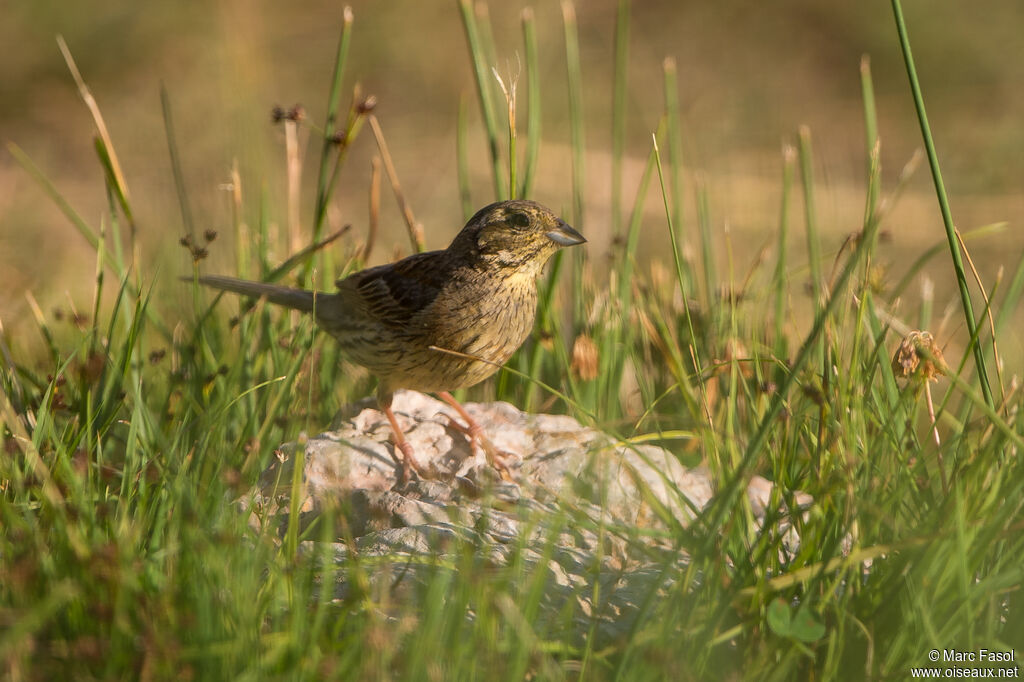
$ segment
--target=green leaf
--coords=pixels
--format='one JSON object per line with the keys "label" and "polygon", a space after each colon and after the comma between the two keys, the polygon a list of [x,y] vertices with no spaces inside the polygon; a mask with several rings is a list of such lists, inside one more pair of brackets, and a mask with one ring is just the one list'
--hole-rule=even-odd
{"label": "green leaf", "polygon": [[778,635],[789,638],[792,634],[792,616],[789,605],[782,598],[778,598],[769,605],[767,612],[767,620],[769,628]]}
{"label": "green leaf", "polygon": [[825,626],[806,605],[794,607],[781,598],[777,598],[769,606],[767,612],[767,620],[769,628],[775,633],[783,637],[807,643],[817,641],[825,635]]}
{"label": "green leaf", "polygon": [[791,635],[793,638],[806,643],[817,641],[823,637],[825,633],[825,625],[819,621],[809,608],[801,607],[793,617]]}

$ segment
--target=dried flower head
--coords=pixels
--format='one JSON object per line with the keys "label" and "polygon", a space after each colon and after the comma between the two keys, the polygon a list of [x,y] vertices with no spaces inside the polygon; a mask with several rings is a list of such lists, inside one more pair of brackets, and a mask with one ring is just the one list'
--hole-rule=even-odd
{"label": "dried flower head", "polygon": [[107,360],[106,355],[98,351],[90,351],[85,360],[77,364],[77,368],[79,378],[82,383],[87,386],[94,386],[102,377],[107,364]]}
{"label": "dried flower head", "polygon": [[[194,238],[191,234],[187,234],[179,239],[179,244],[189,251],[194,261],[202,260],[208,256],[208,251],[206,248],[198,246]],[[208,236],[211,231],[207,231],[207,236]],[[207,239],[207,243],[213,240]]]}
{"label": "dried flower head", "polygon": [[946,373],[944,361],[941,350],[936,343],[932,334],[926,331],[913,331],[902,340],[894,355],[892,361],[892,368],[895,375],[899,378],[918,378],[926,380],[937,380],[937,376]]}
{"label": "dried flower head", "polygon": [[576,376],[582,380],[593,380],[598,376],[599,354],[597,345],[589,335],[581,334],[575,339],[572,351],[571,369]]}
{"label": "dried flower head", "polygon": [[371,113],[377,106],[377,98],[373,95],[369,95],[356,105],[357,114],[364,115]]}

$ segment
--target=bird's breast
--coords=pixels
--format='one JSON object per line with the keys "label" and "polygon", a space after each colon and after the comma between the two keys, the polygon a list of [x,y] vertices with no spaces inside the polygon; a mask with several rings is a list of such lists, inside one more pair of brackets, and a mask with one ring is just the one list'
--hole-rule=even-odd
{"label": "bird's breast", "polygon": [[429,304],[401,321],[373,322],[364,316],[359,319],[366,327],[359,332],[334,333],[350,358],[372,370],[389,390],[400,387],[424,391],[452,390],[473,385],[489,377],[521,346],[532,330],[537,304],[536,278],[519,273],[497,278],[493,272],[455,273]]}
{"label": "bird's breast", "polygon": [[493,362],[503,363],[525,340],[533,327],[537,299],[535,278],[514,274],[498,281],[454,288],[451,296],[439,297],[438,303],[448,308],[434,318],[440,323],[435,329],[439,341],[447,343],[451,349],[485,358]]}

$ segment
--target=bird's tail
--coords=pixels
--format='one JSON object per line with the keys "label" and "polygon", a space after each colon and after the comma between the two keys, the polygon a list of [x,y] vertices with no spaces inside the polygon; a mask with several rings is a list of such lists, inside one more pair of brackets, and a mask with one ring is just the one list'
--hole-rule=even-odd
{"label": "bird's tail", "polygon": [[[314,308],[314,292],[302,289],[292,288],[274,284],[244,280],[225,276],[210,275],[198,277],[199,283],[214,288],[231,292],[253,298],[266,298],[269,302],[305,312],[312,312]],[[319,294],[318,297],[324,297],[330,294]]]}

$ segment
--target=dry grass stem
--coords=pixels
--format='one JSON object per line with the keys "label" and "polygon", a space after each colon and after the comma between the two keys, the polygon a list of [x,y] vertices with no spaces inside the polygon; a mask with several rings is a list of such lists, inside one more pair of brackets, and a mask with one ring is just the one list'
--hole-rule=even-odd
{"label": "dry grass stem", "polygon": [[396,199],[406,224],[411,244],[416,252],[421,252],[425,250],[425,240],[422,225],[416,222],[411,208],[403,192],[379,122],[375,115],[369,114],[368,119],[376,141],[382,160]]}

